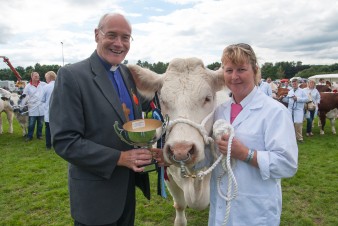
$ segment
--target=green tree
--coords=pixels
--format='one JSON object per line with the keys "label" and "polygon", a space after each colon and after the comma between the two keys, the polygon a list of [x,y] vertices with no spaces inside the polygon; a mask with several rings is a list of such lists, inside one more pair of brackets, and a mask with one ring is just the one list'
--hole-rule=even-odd
{"label": "green tree", "polygon": [[159,74],[162,74],[166,72],[164,71],[166,71],[169,64],[170,63],[157,62],[159,63],[154,63],[152,66],[151,70]]}
{"label": "green tree", "polygon": [[220,68],[221,67],[221,63],[218,62],[214,62],[214,63],[207,65],[207,69],[208,68],[212,70],[216,70]]}
{"label": "green tree", "polygon": [[[292,78],[290,77],[298,76],[303,78],[307,78],[314,75],[319,74],[325,74],[338,73],[338,63],[330,65],[303,65],[301,61],[295,62],[277,62],[274,64],[270,62],[264,63],[261,68],[263,78],[271,77],[273,79]],[[40,75],[42,80],[44,80],[44,74],[48,71],[52,71],[57,72],[61,66],[59,65],[42,65],[37,63],[33,66],[29,66],[25,68],[20,66],[16,67],[16,69],[24,81],[25,80],[30,80],[30,76],[33,71],[37,71]],[[144,68],[147,68],[157,73],[162,74],[165,72],[169,64],[164,62],[150,63],[147,61],[142,62],[141,60],[138,60],[136,64]],[[8,68],[3,68],[5,69],[0,69],[0,80],[8,80],[17,81],[17,79],[12,71]],[[222,64],[215,62],[205,66],[212,70],[218,69]],[[129,63],[125,59],[124,63]]]}
{"label": "green tree", "polygon": [[261,70],[262,78],[266,78],[265,79],[268,77],[269,77],[273,80],[277,79],[278,78],[277,75],[277,69],[278,68],[274,67],[273,63],[267,62],[262,65]]}
{"label": "green tree", "polygon": [[281,65],[280,65],[277,70],[277,71],[276,75],[278,79],[280,79],[285,78],[285,74],[283,69]]}

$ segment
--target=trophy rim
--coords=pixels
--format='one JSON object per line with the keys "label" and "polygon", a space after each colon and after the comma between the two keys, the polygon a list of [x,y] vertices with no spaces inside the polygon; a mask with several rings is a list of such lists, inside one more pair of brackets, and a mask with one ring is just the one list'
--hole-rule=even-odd
{"label": "trophy rim", "polygon": [[[136,120],[128,121],[122,126],[125,131],[130,132],[147,132],[151,131],[156,130],[161,127],[162,127],[163,124],[162,121],[155,119],[138,119]],[[141,122],[143,121],[145,122],[145,126],[143,127],[133,129],[132,126],[133,123]]]}

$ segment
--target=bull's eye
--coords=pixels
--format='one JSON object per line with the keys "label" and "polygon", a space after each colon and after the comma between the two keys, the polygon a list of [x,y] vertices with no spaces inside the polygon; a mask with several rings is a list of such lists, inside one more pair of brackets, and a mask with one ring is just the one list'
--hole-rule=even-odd
{"label": "bull's eye", "polygon": [[212,98],[211,96],[207,96],[205,99],[205,102],[209,102],[213,99]]}

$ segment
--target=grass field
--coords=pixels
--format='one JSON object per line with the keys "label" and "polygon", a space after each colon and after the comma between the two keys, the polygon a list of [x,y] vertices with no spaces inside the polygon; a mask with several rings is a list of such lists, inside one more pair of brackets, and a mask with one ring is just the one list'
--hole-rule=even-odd
{"label": "grass field", "polygon": [[[52,151],[46,151],[43,140],[34,140],[27,143],[21,135],[21,130],[15,120],[14,134],[8,134],[8,125],[3,113],[4,132],[0,137],[0,225],[6,226],[17,225],[42,226],[53,225],[57,226],[72,225],[72,220],[69,213],[69,205],[67,185],[67,163],[59,157]],[[299,168],[297,174],[292,178],[282,180],[283,192],[283,208],[281,225],[295,226],[327,225],[338,226],[338,135],[333,135],[327,125],[325,136],[320,136],[317,126],[314,130],[315,136],[310,138],[305,137],[305,143],[299,145]],[[138,189],[137,194],[137,213],[135,225],[140,226],[166,226],[173,225],[175,213],[170,195],[166,200],[156,195],[156,174],[151,172],[152,194],[152,199],[149,201],[144,198]],[[208,210],[201,211],[187,210],[188,225],[195,226],[202,226],[207,225],[208,215]]]}

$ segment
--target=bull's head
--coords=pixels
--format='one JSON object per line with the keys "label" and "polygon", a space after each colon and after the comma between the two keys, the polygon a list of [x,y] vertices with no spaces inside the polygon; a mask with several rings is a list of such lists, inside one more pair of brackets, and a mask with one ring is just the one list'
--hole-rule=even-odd
{"label": "bull's head", "polygon": [[223,70],[213,71],[206,68],[201,60],[196,58],[180,59],[176,58],[170,62],[166,72],[163,74],[157,74],[147,69],[142,68],[136,65],[128,65],[134,79],[139,92],[148,99],[152,99],[157,91],[159,96],[162,113],[169,116],[171,123],[169,124],[168,135],[163,150],[165,161],[169,163],[177,165],[184,160],[186,166],[193,166],[204,159],[205,140],[203,136],[207,135],[211,132],[213,117],[207,117],[211,116],[216,105],[216,92],[220,90],[224,87],[224,83]]}
{"label": "bull's head", "polygon": [[28,108],[25,103],[26,101],[26,94],[19,95],[15,93],[12,93],[10,99],[9,98],[10,105],[13,111],[13,112],[17,112],[21,114],[23,112],[27,112],[28,110]]}

